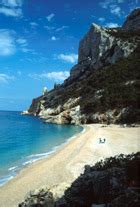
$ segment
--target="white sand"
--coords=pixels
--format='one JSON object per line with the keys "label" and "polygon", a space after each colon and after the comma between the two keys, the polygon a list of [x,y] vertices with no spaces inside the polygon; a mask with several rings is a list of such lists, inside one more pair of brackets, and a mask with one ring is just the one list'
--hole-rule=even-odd
{"label": "white sand", "polygon": [[[95,125],[92,124],[84,127],[86,128],[85,132],[80,134],[61,149],[49,157],[39,161],[31,165],[27,168],[21,171],[16,177],[0,188],[0,207],[16,207],[18,203],[23,201],[27,192],[47,186],[51,188],[54,192],[59,191],[58,194],[61,194],[66,185],[70,185],[74,179],[78,177],[83,170],[84,169],[84,165],[88,164],[92,165],[96,162],[103,158],[104,158],[122,153],[124,154],[128,154],[133,152],[137,152],[140,148],[138,141],[138,137],[140,133],[140,128],[120,128],[119,126],[113,125],[106,127],[102,127],[99,124]],[[99,138],[105,138],[106,142],[103,144],[99,144]]]}

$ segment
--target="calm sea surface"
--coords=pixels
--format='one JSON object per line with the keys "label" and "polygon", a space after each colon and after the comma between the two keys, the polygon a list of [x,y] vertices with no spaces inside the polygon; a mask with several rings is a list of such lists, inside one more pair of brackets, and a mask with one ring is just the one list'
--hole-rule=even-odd
{"label": "calm sea surface", "polygon": [[0,111],[0,185],[2,185],[6,182],[11,179],[24,167],[37,160],[49,155],[53,152],[60,146],[68,140],[69,138],[82,131],[82,127],[78,126],[62,125],[48,124],[44,124],[42,121],[35,117],[29,116],[21,116],[19,112]]}

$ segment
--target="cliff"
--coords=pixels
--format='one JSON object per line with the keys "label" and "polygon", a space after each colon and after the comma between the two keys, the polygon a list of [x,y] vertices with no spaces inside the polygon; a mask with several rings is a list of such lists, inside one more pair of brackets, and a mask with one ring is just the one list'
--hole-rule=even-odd
{"label": "cliff", "polygon": [[140,103],[138,99],[139,95],[139,86],[140,74],[139,69],[140,61],[140,48],[139,44],[140,38],[140,9],[136,9],[129,15],[121,28],[104,28],[96,24],[92,24],[90,29],[80,42],[78,56],[78,63],[71,69],[69,78],[64,81],[64,83],[38,98],[34,99],[28,111],[29,114],[36,115],[44,119],[45,121],[60,124],[78,124],[93,123],[97,122],[102,123],[132,123],[140,121],[138,101]]}

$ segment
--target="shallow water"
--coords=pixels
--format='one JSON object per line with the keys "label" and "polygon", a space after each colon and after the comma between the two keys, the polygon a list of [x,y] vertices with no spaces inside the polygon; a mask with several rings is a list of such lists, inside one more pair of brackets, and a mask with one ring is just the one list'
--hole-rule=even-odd
{"label": "shallow water", "polygon": [[82,131],[82,127],[78,126],[63,125],[49,124],[44,124],[42,121],[35,117],[29,116],[21,116],[19,112],[0,111],[0,185],[2,185],[6,182],[12,178],[24,167],[39,159],[41,159],[46,156],[52,153],[60,146],[68,140],[69,138]]}

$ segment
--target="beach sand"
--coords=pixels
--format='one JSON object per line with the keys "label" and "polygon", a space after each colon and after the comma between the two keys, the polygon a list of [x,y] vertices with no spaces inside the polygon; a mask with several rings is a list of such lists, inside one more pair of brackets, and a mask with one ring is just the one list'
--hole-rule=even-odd
{"label": "beach sand", "polygon": [[[122,128],[116,125],[111,125],[106,127],[102,127],[102,125],[97,124],[85,125],[85,132],[81,133],[75,138],[71,140],[65,145],[51,156],[43,159],[34,163],[21,171],[16,177],[0,188],[0,207],[14,207],[18,206],[18,203],[22,202],[28,192],[37,189],[44,187],[50,187],[57,196],[61,195],[65,187],[70,185],[81,173],[84,169],[84,165],[88,164],[92,165],[101,159],[122,153],[124,154],[128,154],[133,152],[137,152],[140,148],[140,146],[138,142],[138,138],[140,133],[140,127],[130,128],[126,127]],[[99,143],[99,138],[105,138],[106,142],[103,144]]]}

